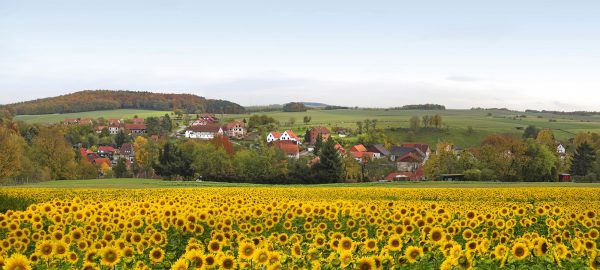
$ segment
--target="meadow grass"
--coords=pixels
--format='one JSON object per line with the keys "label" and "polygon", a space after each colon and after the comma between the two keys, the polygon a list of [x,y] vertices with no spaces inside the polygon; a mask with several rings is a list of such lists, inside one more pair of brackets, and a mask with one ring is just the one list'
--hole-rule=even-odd
{"label": "meadow grass", "polygon": [[66,118],[89,118],[96,119],[102,117],[106,118],[106,119],[110,118],[125,119],[132,118],[136,115],[140,117],[145,118],[153,116],[162,116],[166,114],[170,114],[172,112],[168,111],[142,110],[130,109],[121,109],[119,110],[115,110],[97,111],[73,113],[61,114],[30,115],[20,115],[15,117],[16,120],[24,121],[24,122],[32,124],[35,123],[58,123],[62,121]]}
{"label": "meadow grass", "polygon": [[213,187],[217,188],[240,187],[307,187],[316,188],[339,187],[374,187],[407,188],[500,188],[531,187],[561,187],[600,188],[600,183],[583,183],[561,182],[491,182],[447,181],[387,182],[345,183],[324,184],[314,185],[277,185],[234,183],[217,182],[207,181],[200,182],[192,181],[171,181],[156,179],[122,178],[124,179],[102,179],[80,180],[58,180],[21,185],[14,187],[23,188],[128,188],[132,189],[155,188],[183,188],[187,187],[192,188]]}

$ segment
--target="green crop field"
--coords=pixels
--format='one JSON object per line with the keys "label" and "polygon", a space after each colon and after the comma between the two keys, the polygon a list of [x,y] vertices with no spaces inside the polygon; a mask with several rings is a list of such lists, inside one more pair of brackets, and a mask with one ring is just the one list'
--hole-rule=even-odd
{"label": "green crop field", "polygon": [[[523,129],[529,125],[534,125],[539,128],[547,128],[552,130],[557,139],[564,141],[575,136],[577,132],[583,131],[600,132],[600,118],[596,116],[566,116],[547,113],[527,113],[498,110],[449,110],[437,111],[415,110],[388,110],[349,109],[345,110],[310,110],[306,112],[268,112],[263,114],[273,117],[281,123],[281,129],[291,128],[300,136],[310,126],[322,125],[330,128],[337,127],[356,128],[356,122],[366,119],[374,119],[378,120],[377,126],[386,130],[386,135],[396,143],[409,142],[421,142],[434,145],[442,139],[464,147],[478,145],[485,136],[492,133],[505,133],[519,135],[523,133]],[[415,116],[433,115],[438,114],[443,116],[444,127],[440,130],[422,130],[413,135],[408,131],[410,117]],[[251,115],[225,115],[225,118],[246,119]],[[303,122],[303,116],[309,116],[313,119],[306,126]],[[467,131],[469,126],[473,128],[473,132],[469,134]],[[296,121],[294,125],[290,124],[292,118]],[[526,117],[516,117],[517,115]]]}
{"label": "green crop field", "polygon": [[66,118],[89,118],[96,119],[100,117],[109,118],[114,118],[123,119],[132,118],[136,115],[144,118],[154,116],[161,116],[167,113],[172,113],[169,111],[141,110],[131,109],[121,109],[119,110],[95,111],[87,112],[60,114],[34,115],[20,115],[15,117],[16,120],[20,120],[29,123],[58,123],[62,121]]}
{"label": "green crop field", "polygon": [[[307,185],[269,185],[251,184],[233,183],[213,182],[207,181],[203,182],[187,181],[170,181],[155,179],[93,179],[91,180],[59,180],[36,183],[32,183],[18,186],[20,188],[176,188],[189,187],[189,188],[198,187],[294,187]],[[600,183],[545,182],[477,182],[455,181],[430,181],[408,182],[379,182],[357,183],[343,183],[314,185],[310,186],[316,188],[325,187],[388,187],[411,188],[474,188],[525,187],[576,187],[587,188],[591,187],[600,188]]]}

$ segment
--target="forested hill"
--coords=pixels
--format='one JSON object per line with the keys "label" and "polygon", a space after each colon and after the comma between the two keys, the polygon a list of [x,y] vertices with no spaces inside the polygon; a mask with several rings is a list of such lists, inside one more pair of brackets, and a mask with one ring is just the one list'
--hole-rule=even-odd
{"label": "forested hill", "polygon": [[180,109],[189,113],[207,112],[210,113],[244,113],[246,109],[238,104],[223,100],[214,100],[190,94],[169,94],[145,92],[127,91],[99,90],[86,90],[71,94],[6,105],[2,107],[8,107],[17,115],[29,115],[63,113],[71,113],[101,110],[126,109],[169,110]]}

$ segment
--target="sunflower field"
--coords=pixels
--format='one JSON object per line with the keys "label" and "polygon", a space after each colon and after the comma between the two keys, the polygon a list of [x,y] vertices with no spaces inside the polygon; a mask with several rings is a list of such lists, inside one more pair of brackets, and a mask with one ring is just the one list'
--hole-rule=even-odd
{"label": "sunflower field", "polygon": [[600,269],[600,188],[430,188],[334,187],[292,187],[288,188],[244,187],[238,188],[95,189],[66,189],[2,188],[0,192],[8,196],[28,198],[36,201],[24,210],[9,210],[0,214],[0,268],[9,270],[44,269],[455,269]]}

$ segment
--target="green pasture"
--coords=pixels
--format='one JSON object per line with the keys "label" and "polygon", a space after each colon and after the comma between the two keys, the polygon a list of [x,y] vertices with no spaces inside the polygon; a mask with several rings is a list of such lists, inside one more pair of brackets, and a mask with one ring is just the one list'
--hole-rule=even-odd
{"label": "green pasture", "polygon": [[162,116],[166,114],[170,114],[172,112],[168,111],[142,110],[129,109],[122,109],[118,110],[96,111],[75,113],[59,114],[33,115],[20,115],[15,117],[16,120],[20,120],[29,123],[58,123],[62,121],[67,118],[87,118],[96,119],[102,117],[106,118],[106,119],[110,118],[125,119],[132,118],[137,115],[138,116],[144,118],[155,116]]}
{"label": "green pasture", "polygon": [[24,187],[39,188],[174,188],[215,187],[308,187],[320,188],[321,187],[385,187],[408,188],[500,188],[523,187],[565,187],[600,188],[600,183],[583,183],[541,182],[478,182],[456,181],[430,181],[408,182],[379,182],[357,183],[342,183],[315,185],[264,185],[254,184],[232,183],[214,182],[206,181],[202,182],[188,181],[171,181],[155,179],[94,179],[90,180],[59,180],[27,184],[16,186],[20,188]]}

